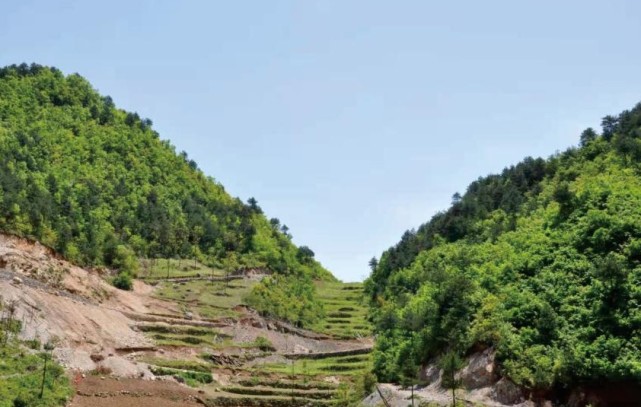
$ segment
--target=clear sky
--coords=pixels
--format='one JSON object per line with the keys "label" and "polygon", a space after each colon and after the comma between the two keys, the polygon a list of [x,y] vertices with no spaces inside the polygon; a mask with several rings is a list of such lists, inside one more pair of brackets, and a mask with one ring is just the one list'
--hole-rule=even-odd
{"label": "clear sky", "polygon": [[204,172],[222,182],[230,193],[245,200],[253,195],[267,214],[288,225],[296,243],[311,246],[319,260],[343,280],[360,280],[368,274],[368,260],[399,240],[405,230],[417,226],[448,206],[452,195],[482,175],[498,171],[528,155],[544,157],[577,143],[582,129],[598,125],[602,116],[629,108],[641,100],[641,2],[635,1],[335,1],[90,1],[4,1],[0,15],[0,65],[30,61],[55,66],[67,73],[79,72],[119,106],[153,119],[155,130],[198,162]]}

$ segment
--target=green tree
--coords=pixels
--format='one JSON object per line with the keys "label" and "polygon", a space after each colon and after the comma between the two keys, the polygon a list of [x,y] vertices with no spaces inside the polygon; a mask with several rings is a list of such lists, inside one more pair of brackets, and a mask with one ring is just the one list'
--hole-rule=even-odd
{"label": "green tree", "polygon": [[461,380],[457,377],[457,373],[463,366],[463,362],[456,352],[452,351],[449,351],[443,355],[439,363],[439,366],[442,370],[442,387],[446,389],[450,389],[452,393],[452,407],[456,407],[456,390],[461,387]]}
{"label": "green tree", "polygon": [[55,341],[53,339],[49,341],[44,345],[44,351],[42,354],[43,360],[44,358],[43,372],[39,397],[41,399],[43,398],[45,385],[45,381],[47,373],[47,363],[50,358],[51,360],[51,355],[56,346]]}
{"label": "green tree", "polygon": [[580,144],[581,146],[585,146],[597,139],[598,135],[592,128],[588,128],[582,132],[580,138]]}
{"label": "green tree", "polygon": [[315,254],[309,247],[305,246],[300,246],[298,249],[296,256],[299,261],[304,264],[307,263],[314,258]]}
{"label": "green tree", "polygon": [[126,246],[122,245],[118,245],[115,250],[112,265],[116,268],[122,273],[127,273],[135,277],[139,269],[139,263],[135,255],[134,251],[130,248]]}

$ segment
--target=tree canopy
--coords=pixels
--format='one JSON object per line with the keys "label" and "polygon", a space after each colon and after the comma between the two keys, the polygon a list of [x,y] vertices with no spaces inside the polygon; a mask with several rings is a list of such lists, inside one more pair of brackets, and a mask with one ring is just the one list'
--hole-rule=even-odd
{"label": "tree canopy", "polygon": [[185,152],[179,153],[153,129],[151,120],[142,118],[137,114],[118,109],[110,97],[98,94],[85,79],[76,74],[66,76],[56,68],[23,64],[0,68],[0,230],[36,239],[80,265],[104,265],[135,272],[134,257],[190,257],[198,255],[220,267],[262,267],[278,273],[316,279],[333,277],[311,256],[301,256],[284,227],[282,231],[267,220],[256,199],[250,198],[247,204],[229,195],[221,184],[204,174]]}
{"label": "tree canopy", "polygon": [[539,391],[601,381],[633,381],[641,384],[641,192],[641,107],[640,103],[631,110],[604,119],[601,135],[588,128],[581,136],[580,146],[545,159],[528,158],[498,174],[481,178],[469,185],[465,194],[456,197],[447,211],[438,214],[415,231],[407,231],[398,243],[383,253],[377,262],[369,262],[374,270],[366,283],[377,340],[375,352],[375,370],[381,380],[402,380],[408,355],[420,365],[453,351],[460,355],[480,347],[495,347],[502,373],[524,387]]}

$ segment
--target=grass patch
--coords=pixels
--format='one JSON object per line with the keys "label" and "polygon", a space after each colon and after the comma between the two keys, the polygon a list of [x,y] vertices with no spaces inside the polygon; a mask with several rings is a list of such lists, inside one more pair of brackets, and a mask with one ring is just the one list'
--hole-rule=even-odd
{"label": "grass patch", "polygon": [[273,380],[275,379],[262,378],[258,376],[254,376],[248,379],[244,379],[237,381],[237,384],[246,387],[252,387],[261,386],[266,387],[290,389],[309,390],[313,389],[324,390],[334,390],[337,386],[336,384],[327,382],[313,381],[306,380],[302,381],[288,380],[279,379]]}
{"label": "grass patch", "polygon": [[334,395],[333,391],[323,390],[298,390],[282,388],[272,388],[250,387],[229,386],[222,389],[229,393],[245,395],[270,396],[289,396],[294,395],[298,397],[303,397],[311,399],[331,399]]}
{"label": "grass patch", "polygon": [[336,403],[330,400],[316,400],[299,397],[292,398],[291,395],[287,396],[248,396],[234,395],[233,397],[221,396],[205,400],[205,405],[208,407],[220,406],[233,407],[241,406],[246,407],[306,407],[345,406],[345,404]]}
{"label": "grass patch", "polygon": [[352,356],[332,357],[321,359],[301,359],[290,361],[286,363],[280,363],[266,364],[261,367],[264,371],[285,374],[294,377],[300,376],[305,377],[315,376],[338,375],[354,376],[362,374],[371,367],[370,359],[370,355],[350,355]]}
{"label": "grass patch", "polygon": [[197,387],[203,384],[208,384],[213,382],[213,378],[210,372],[195,371],[189,370],[185,370],[156,366],[149,366],[152,373],[160,376],[167,375],[182,379],[188,385],[192,387]]}
{"label": "grass patch", "polygon": [[39,398],[43,369],[44,360],[38,353],[30,353],[23,349],[16,343],[11,343],[6,346],[0,348],[0,407],[12,407],[16,405],[21,405],[33,407],[45,407],[64,406],[72,396],[73,390],[61,366],[49,359],[47,363],[47,374],[45,378],[45,386],[43,398]]}

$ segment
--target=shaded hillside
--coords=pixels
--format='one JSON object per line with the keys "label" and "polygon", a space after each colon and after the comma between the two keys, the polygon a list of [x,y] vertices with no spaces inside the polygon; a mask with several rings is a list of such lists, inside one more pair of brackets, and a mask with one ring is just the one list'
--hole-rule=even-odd
{"label": "shaded hillside", "polygon": [[455,195],[451,207],[414,231],[406,232],[399,243],[382,254],[379,262],[372,261],[372,274],[366,283],[376,333],[375,370],[381,380],[416,380],[418,368],[447,350],[463,354],[480,347],[495,347],[502,374],[539,395],[599,381],[641,383],[641,183],[641,104],[633,109],[604,119],[601,135],[588,128],[581,136],[581,146],[544,160],[529,158],[499,174],[481,178],[470,185],[463,196]]}
{"label": "shaded hillside", "polygon": [[267,220],[253,198],[246,204],[226,193],[223,186],[206,176],[184,152],[178,154],[168,141],[160,140],[149,119],[142,119],[137,114],[117,109],[110,97],[99,95],[86,80],[76,74],[65,76],[57,69],[25,64],[0,69],[0,229],[23,236],[30,236],[53,248],[78,264],[124,267],[131,250],[139,257],[195,258],[223,267],[266,267],[278,273],[305,275],[312,278],[332,278],[313,258],[313,252],[306,248],[297,249],[291,242],[291,237],[277,219]]}

